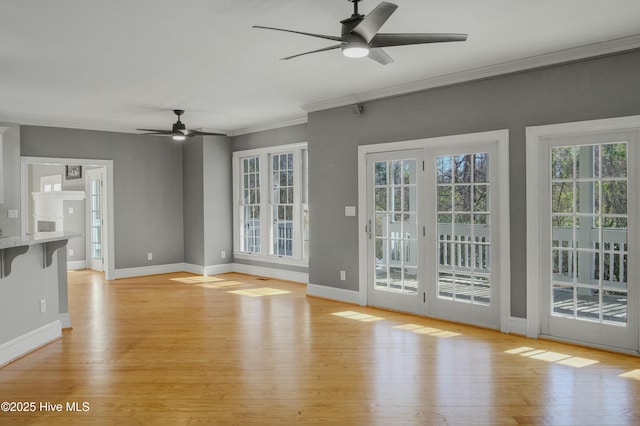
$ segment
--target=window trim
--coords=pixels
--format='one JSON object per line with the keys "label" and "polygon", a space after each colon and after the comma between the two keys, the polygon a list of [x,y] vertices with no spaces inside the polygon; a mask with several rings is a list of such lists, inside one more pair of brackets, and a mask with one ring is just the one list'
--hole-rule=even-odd
{"label": "window trim", "polygon": [[[308,188],[305,184],[308,180],[308,176],[304,179],[304,160],[303,151],[308,149],[307,142],[295,143],[233,152],[232,159],[233,183],[233,254],[235,259],[247,260],[293,266],[308,267],[308,257],[304,258],[305,253],[303,249],[304,243],[303,215],[305,200],[304,187]],[[239,227],[240,199],[242,187],[242,167],[241,160],[246,157],[255,156],[262,157],[288,152],[294,152],[294,162],[297,166],[294,172],[294,218],[294,228],[298,231],[296,234],[298,238],[294,241],[294,255],[298,255],[298,258],[290,258],[270,254],[271,234],[271,228],[270,224],[272,203],[270,195],[272,174],[270,160],[264,163],[267,167],[261,165],[260,172],[261,237],[261,253],[252,253],[240,251],[241,244]]]}

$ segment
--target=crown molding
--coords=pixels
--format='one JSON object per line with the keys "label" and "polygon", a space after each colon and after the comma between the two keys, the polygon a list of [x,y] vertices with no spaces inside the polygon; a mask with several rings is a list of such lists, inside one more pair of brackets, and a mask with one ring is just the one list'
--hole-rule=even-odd
{"label": "crown molding", "polygon": [[234,130],[229,132],[229,136],[236,136],[270,130],[302,124],[307,124],[307,118],[306,114],[302,116],[282,121],[253,126]]}
{"label": "crown molding", "polygon": [[425,90],[518,72],[591,58],[640,48],[640,34],[636,35],[553,52],[468,70],[434,77],[422,80],[328,100],[302,105],[302,109],[308,112],[312,112],[379,99],[392,97]]}
{"label": "crown molding", "polygon": [[136,134],[139,132],[134,129],[121,127],[113,125],[98,124],[60,121],[41,119],[31,117],[17,116],[10,116],[0,115],[0,122],[4,122],[15,123],[21,125],[27,125],[49,127],[67,128],[71,129],[86,130],[103,131],[107,132],[130,133]]}

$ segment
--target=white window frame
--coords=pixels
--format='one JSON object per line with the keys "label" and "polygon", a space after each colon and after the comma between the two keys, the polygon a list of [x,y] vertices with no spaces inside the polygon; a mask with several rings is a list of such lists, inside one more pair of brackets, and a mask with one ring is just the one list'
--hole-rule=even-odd
{"label": "white window frame", "polygon": [[[308,254],[305,249],[305,236],[304,227],[305,213],[308,209],[307,202],[307,186],[308,178],[305,174],[307,169],[306,158],[307,142],[240,151],[234,151],[232,159],[233,183],[233,217],[234,257],[239,259],[306,267],[308,266]],[[272,206],[272,155],[282,154],[293,153],[294,171],[293,256],[282,256],[271,254]],[[260,253],[241,252],[240,213],[242,194],[242,158],[258,156],[260,159],[260,233]]]}

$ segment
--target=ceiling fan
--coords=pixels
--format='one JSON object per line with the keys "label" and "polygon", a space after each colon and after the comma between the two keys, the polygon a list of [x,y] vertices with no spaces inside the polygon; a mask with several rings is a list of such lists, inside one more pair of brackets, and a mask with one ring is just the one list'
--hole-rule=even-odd
{"label": "ceiling fan", "polygon": [[149,132],[151,133],[143,133],[148,135],[169,136],[173,138],[173,140],[182,141],[189,137],[197,136],[210,135],[227,136],[226,134],[209,132],[203,132],[195,130],[190,130],[186,128],[185,124],[180,121],[180,116],[184,114],[185,110],[173,110],[174,114],[178,115],[178,120],[173,125],[171,130],[143,129],[138,129],[136,130]]}
{"label": "ceiling fan", "polygon": [[363,0],[347,0],[354,3],[354,12],[350,17],[340,21],[342,25],[342,31],[339,37],[264,26],[252,26],[256,28],[288,32],[340,42],[328,47],[287,57],[281,59],[286,60],[309,54],[326,51],[340,48],[345,56],[355,58],[368,57],[384,65],[394,62],[392,58],[381,48],[385,47],[400,46],[417,44],[462,41],[467,40],[467,34],[443,33],[378,33],[379,30],[399,6],[388,2],[382,2],[375,9],[365,16],[358,13],[358,3]]}

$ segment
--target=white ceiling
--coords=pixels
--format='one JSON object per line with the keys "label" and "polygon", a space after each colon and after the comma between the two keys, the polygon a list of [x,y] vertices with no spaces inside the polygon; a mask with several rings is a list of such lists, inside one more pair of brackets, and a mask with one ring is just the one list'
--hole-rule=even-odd
{"label": "white ceiling", "polygon": [[[264,25],[339,36],[341,20],[351,15],[353,3],[343,0],[4,0],[0,4],[0,120],[29,124],[130,131],[140,128],[169,128],[175,120],[171,109],[186,109],[183,120],[189,127],[236,133],[304,119],[306,111],[404,90],[449,74],[458,74],[498,64],[618,39],[633,47],[640,47],[640,0],[391,0],[400,6],[380,31],[385,32],[443,32],[468,33],[468,40],[464,42],[386,48],[396,62],[385,67],[369,59],[347,59],[337,50],[280,62],[279,58],[328,46],[334,42],[299,35],[254,29],[251,25]],[[379,0],[362,0],[359,12],[366,14],[378,4]]]}

